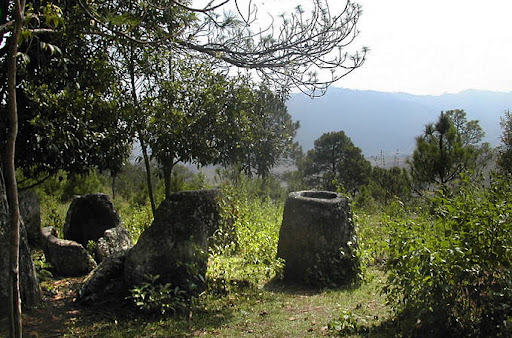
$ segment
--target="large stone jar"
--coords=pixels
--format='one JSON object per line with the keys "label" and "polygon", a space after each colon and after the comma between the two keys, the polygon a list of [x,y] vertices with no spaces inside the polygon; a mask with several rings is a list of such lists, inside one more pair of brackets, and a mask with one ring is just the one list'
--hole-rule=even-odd
{"label": "large stone jar", "polygon": [[184,191],[173,194],[165,199],[160,205],[156,211],[152,225],[142,233],[137,243],[128,253],[125,262],[124,270],[126,285],[133,286],[147,281],[146,275],[160,276],[158,283],[168,283],[192,291],[191,286],[195,285],[198,291],[203,289],[206,272],[208,253],[208,239],[219,226],[220,218],[218,200],[220,192],[216,190],[200,190],[196,191]]}
{"label": "large stone jar", "polygon": [[282,225],[280,232],[277,256],[285,260],[284,275],[284,281],[289,282],[322,286],[335,286],[349,284],[355,280],[359,270],[359,266],[355,252],[356,239],[349,200],[341,194],[327,191],[301,191],[290,193],[285,204]]}

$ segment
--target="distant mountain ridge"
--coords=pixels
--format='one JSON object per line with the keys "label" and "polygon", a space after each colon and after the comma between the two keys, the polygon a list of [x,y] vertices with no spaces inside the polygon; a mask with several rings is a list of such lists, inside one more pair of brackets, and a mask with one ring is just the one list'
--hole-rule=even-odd
{"label": "distant mountain ridge", "polygon": [[312,99],[302,94],[293,94],[287,103],[288,110],[294,120],[299,120],[301,125],[297,135],[297,140],[305,150],[313,148],[313,141],[326,132],[343,130],[351,138],[355,145],[361,148],[366,157],[381,154],[393,154],[406,155],[411,154],[415,146],[415,137],[421,134],[426,123],[435,122],[441,111],[456,109],[464,109],[469,120],[478,120],[486,133],[485,141],[490,142],[492,146],[499,146],[501,133],[500,118],[508,109],[512,110],[512,92],[507,93],[477,90],[468,90],[455,94],[445,94],[438,96],[392,93],[364,90],[356,90],[331,87],[323,97]]}

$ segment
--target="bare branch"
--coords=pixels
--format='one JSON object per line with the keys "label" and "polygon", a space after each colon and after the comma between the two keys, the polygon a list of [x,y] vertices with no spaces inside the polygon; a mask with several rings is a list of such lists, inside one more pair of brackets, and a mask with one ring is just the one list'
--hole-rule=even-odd
{"label": "bare branch", "polygon": [[[357,69],[364,63],[368,49],[364,48],[352,54],[345,53],[345,49],[353,43],[359,32],[356,28],[361,12],[360,5],[348,0],[340,14],[333,14],[325,0],[312,0],[313,10],[308,16],[299,5],[293,13],[272,17],[270,24],[265,23],[265,27],[257,27],[254,32],[250,26],[256,22],[257,7],[249,0],[245,15],[238,1],[234,3],[237,13],[220,15],[217,11],[223,8],[230,0],[211,1],[203,8],[194,8],[181,1],[171,1],[169,6],[162,8],[150,5],[157,16],[165,17],[168,12],[172,17],[182,15],[187,12],[195,14],[195,21],[179,23],[172,27],[154,20],[150,23],[145,22],[155,17],[145,13],[148,17],[137,19],[140,24],[126,28],[113,24],[99,14],[101,9],[92,9],[82,0],[78,1],[90,18],[94,20],[101,28],[96,34],[112,33],[117,36],[137,44],[157,44],[170,50],[207,55],[214,62],[220,63],[227,67],[232,66],[255,70],[260,78],[281,86],[295,86],[312,96],[322,95],[329,85]],[[106,7],[104,13],[117,13],[120,18],[124,15],[136,16],[139,14],[116,8]],[[176,13],[176,6],[182,11]]]}

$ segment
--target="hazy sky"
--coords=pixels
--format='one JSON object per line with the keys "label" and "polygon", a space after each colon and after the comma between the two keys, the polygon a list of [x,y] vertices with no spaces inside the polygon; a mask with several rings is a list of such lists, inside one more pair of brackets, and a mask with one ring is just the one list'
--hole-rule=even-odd
{"label": "hazy sky", "polygon": [[512,88],[512,0],[488,0],[484,1],[472,0],[358,0],[363,7],[359,28],[361,33],[357,42],[367,46],[371,49],[365,65],[338,82],[337,86],[349,88],[436,95],[444,93],[455,93],[467,89],[477,89],[510,92]]}
{"label": "hazy sky", "polygon": [[[363,11],[359,24],[360,36],[346,51],[354,51],[363,46],[369,47],[370,51],[365,65],[339,81],[336,86],[357,89],[367,89],[380,91],[438,95],[445,93],[456,93],[466,89],[476,89],[508,92],[512,92],[512,0],[352,0],[362,5]],[[251,1],[259,6],[258,17],[264,17],[268,13],[275,16],[300,4],[305,5],[313,0],[238,0],[239,5]],[[333,9],[341,9],[346,4],[346,0],[327,0]]]}

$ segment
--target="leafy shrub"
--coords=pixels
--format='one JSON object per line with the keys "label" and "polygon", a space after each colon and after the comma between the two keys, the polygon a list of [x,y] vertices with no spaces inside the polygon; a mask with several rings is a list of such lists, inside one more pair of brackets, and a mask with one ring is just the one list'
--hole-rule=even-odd
{"label": "leafy shrub", "polygon": [[41,282],[45,281],[50,280],[54,277],[51,271],[51,264],[49,264],[46,260],[44,253],[41,251],[32,251],[31,255],[35,270],[37,274],[38,280]]}
{"label": "leafy shrub", "polygon": [[54,227],[60,235],[63,234],[63,229],[65,221],[67,210],[69,206],[69,202],[64,204],[59,201],[56,197],[49,195],[40,194],[41,198],[41,203],[42,227]]}
{"label": "leafy shrub", "polygon": [[345,310],[341,312],[339,317],[333,320],[328,323],[328,329],[331,336],[337,336],[344,337],[349,335],[364,334],[368,334],[368,329],[365,325],[367,324],[365,319],[362,318],[355,314],[350,311]]}
{"label": "leafy shrub", "polygon": [[136,243],[141,234],[150,226],[153,220],[153,216],[150,204],[144,204],[131,207],[131,208],[123,213],[124,223],[125,226],[128,230],[131,236],[133,243]]}
{"label": "leafy shrub", "polygon": [[158,283],[159,275],[146,275],[147,281],[143,283],[139,286],[135,287],[130,290],[130,298],[137,308],[148,314],[159,314],[164,315],[169,313],[174,315],[178,312],[188,309],[193,298],[190,293],[178,286],[174,286],[170,283],[162,284]]}
{"label": "leafy shrub", "polygon": [[215,234],[211,242],[208,274],[211,281],[225,291],[234,286],[249,284],[256,285],[262,281],[282,274],[283,263],[281,259],[276,258],[279,230],[282,220],[283,202],[260,196],[259,185],[249,178],[240,176],[236,187],[230,184],[223,184],[223,198],[221,202],[221,210],[223,225]]}
{"label": "leafy shrub", "polygon": [[512,274],[510,270],[512,263],[512,206],[509,202],[512,198],[512,190],[510,181],[495,177],[489,189],[480,189],[466,178],[451,196],[441,191],[433,200],[434,216],[395,222],[394,231],[391,236],[389,259],[387,265],[389,274],[386,289],[388,301],[402,317],[410,319],[421,333],[482,336],[511,334],[510,319],[512,315]]}

